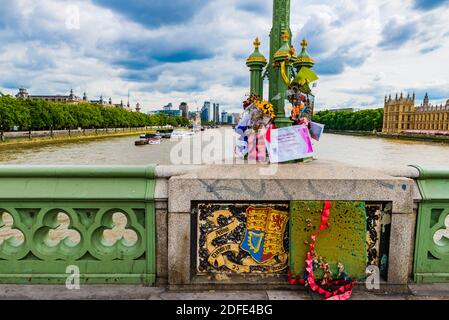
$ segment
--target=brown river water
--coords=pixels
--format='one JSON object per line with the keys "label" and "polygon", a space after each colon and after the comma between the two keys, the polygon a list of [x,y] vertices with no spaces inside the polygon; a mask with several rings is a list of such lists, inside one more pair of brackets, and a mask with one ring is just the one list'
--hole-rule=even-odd
{"label": "brown river water", "polygon": [[[180,164],[179,157],[173,155],[173,150],[180,149],[187,150],[187,164],[194,161],[195,156],[203,155],[203,159],[221,160],[233,158],[232,133],[231,129],[208,130],[205,134],[198,134],[193,138],[187,138],[179,140],[164,140],[161,144],[136,147],[133,142],[138,140],[138,136],[114,138],[108,138],[92,141],[58,143],[46,146],[6,147],[0,147],[0,165],[135,165],[158,164]],[[417,165],[442,167],[449,166],[449,144],[414,142],[387,139],[372,137],[359,137],[329,134],[325,134],[320,142],[315,142],[316,152],[315,158],[334,161],[354,166],[368,167],[391,166],[417,164]],[[54,245],[67,238],[76,245],[80,240],[80,235],[73,231],[68,229],[69,223],[68,217],[64,213],[60,213],[57,218],[60,223],[58,228],[50,232],[47,240],[49,245]],[[137,235],[125,230],[126,218],[118,213],[116,219],[115,226],[108,234],[104,234],[104,239],[113,243],[121,239],[130,245],[137,241]],[[17,244],[24,241],[23,234],[12,228],[13,219],[9,214],[1,212],[5,227],[0,230],[0,245],[6,239],[13,239]],[[225,143],[225,136],[231,137],[231,143]],[[217,147],[214,152],[209,152],[213,147]],[[202,144],[194,143],[203,140]],[[216,138],[214,141],[211,136]],[[203,154],[212,156],[207,157]]]}
{"label": "brown river water", "polygon": [[[207,158],[218,161],[224,159],[232,159],[233,155],[232,136],[232,129],[221,128],[200,133],[193,138],[186,138],[179,140],[164,140],[161,144],[136,147],[134,141],[139,140],[137,136],[113,138],[108,138],[92,141],[70,142],[42,146],[11,147],[0,147],[0,164],[41,165],[122,165],[171,164],[197,164]],[[415,142],[387,139],[375,137],[361,137],[330,134],[325,134],[320,142],[315,143],[317,159],[332,160],[355,166],[367,167],[392,166],[416,164],[426,166],[449,166],[449,144],[444,144],[424,142]],[[182,153],[184,161],[179,160],[179,156],[172,157],[174,148],[187,150],[187,161],[185,156],[186,152]],[[231,137],[231,143],[225,139],[225,137]],[[197,160],[202,153],[203,160]],[[193,141],[203,141],[202,145]],[[215,152],[209,152],[215,147]]]}

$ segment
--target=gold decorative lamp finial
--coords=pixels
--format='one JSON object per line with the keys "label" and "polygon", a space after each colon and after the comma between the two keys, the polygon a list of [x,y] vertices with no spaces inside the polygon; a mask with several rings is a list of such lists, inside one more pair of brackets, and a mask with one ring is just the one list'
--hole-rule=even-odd
{"label": "gold decorative lamp finial", "polygon": [[282,35],[282,39],[284,42],[288,42],[290,37],[288,31],[284,31]]}
{"label": "gold decorative lamp finial", "polygon": [[279,49],[274,55],[274,57],[275,61],[279,61],[288,60],[292,57],[291,54],[291,48],[289,44],[290,35],[288,31],[284,30],[282,34],[281,38],[283,42],[282,46]]}
{"label": "gold decorative lamp finial", "polygon": [[254,51],[249,57],[247,60],[247,66],[254,65],[254,64],[259,66],[260,65],[265,66],[267,62],[265,57],[263,55],[259,50],[261,43],[258,37],[254,40],[253,44],[254,46]]}
{"label": "gold decorative lamp finial", "polygon": [[296,57],[296,50],[292,44],[290,47],[290,54],[292,57]]}
{"label": "gold decorative lamp finial", "polygon": [[308,43],[306,39],[304,38],[301,43],[302,44],[300,44],[303,49],[306,49],[308,45]]}
{"label": "gold decorative lamp finial", "polygon": [[296,60],[293,65],[295,68],[299,70],[303,67],[311,68],[313,67],[315,62],[314,60],[307,51],[308,43],[305,37],[300,44],[302,48],[301,52],[298,56]]}

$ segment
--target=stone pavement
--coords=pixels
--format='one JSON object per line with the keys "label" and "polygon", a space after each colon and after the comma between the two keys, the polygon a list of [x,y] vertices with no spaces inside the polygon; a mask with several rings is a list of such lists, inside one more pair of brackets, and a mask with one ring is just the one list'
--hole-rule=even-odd
{"label": "stone pavement", "polygon": [[[124,300],[221,300],[230,301],[237,300],[241,301],[252,300],[321,300],[321,298],[315,294],[311,295],[302,289],[290,290],[261,290],[247,291],[201,290],[177,291],[169,290],[164,287],[150,287],[123,285],[81,285],[80,290],[67,290],[65,286],[61,285],[0,285],[0,300],[86,300],[109,300],[113,299]],[[359,288],[354,293],[351,300],[449,300],[449,284],[436,284],[434,285],[408,285],[409,293],[405,293],[388,294],[368,292]]]}

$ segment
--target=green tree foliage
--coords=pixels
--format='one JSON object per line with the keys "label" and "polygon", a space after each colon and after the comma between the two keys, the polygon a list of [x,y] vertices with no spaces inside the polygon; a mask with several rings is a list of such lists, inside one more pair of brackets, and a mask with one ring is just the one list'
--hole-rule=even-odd
{"label": "green tree foliage", "polygon": [[321,111],[315,114],[313,118],[314,122],[320,123],[325,125],[327,129],[340,130],[363,131],[382,131],[384,111],[383,109],[372,109],[368,110],[362,110],[357,112],[345,111],[329,112],[331,111]]}
{"label": "green tree foliage", "polygon": [[55,103],[47,102],[43,100],[28,100],[18,99],[8,96],[0,96],[0,131],[10,131],[13,127],[18,127],[23,130],[57,130],[81,128],[83,129],[141,127],[148,126],[164,126],[168,124],[176,127],[189,125],[189,120],[181,117],[172,117],[162,114],[151,115],[134,112],[129,112],[123,108],[104,106],[89,104],[75,104]]}
{"label": "green tree foliage", "polygon": [[17,118],[16,112],[14,107],[15,103],[14,104],[15,100],[9,97],[3,97],[3,95],[0,99],[0,130],[2,131],[6,131],[10,129],[16,122],[16,116]]}

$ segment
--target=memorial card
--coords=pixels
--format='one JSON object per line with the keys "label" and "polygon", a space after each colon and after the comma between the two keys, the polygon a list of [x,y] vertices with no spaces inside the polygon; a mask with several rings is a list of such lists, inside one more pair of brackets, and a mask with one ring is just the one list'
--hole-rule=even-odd
{"label": "memorial card", "polygon": [[293,126],[284,128],[270,130],[269,139],[266,139],[266,145],[269,155],[271,163],[279,163],[312,157],[314,153],[312,142],[307,126]]}
{"label": "memorial card", "polygon": [[324,125],[313,122],[311,122],[310,125],[310,134],[313,139],[317,141],[318,141],[321,139],[321,135],[323,134],[325,126]]}

